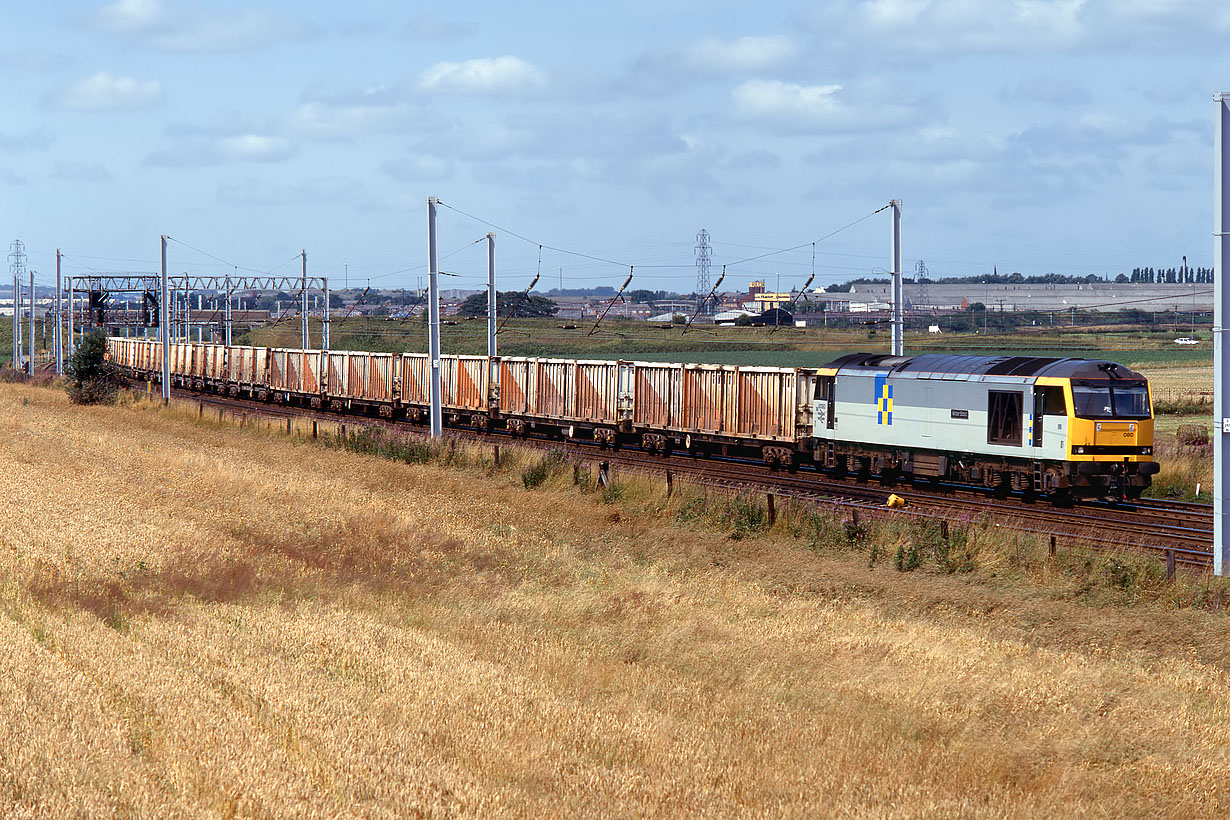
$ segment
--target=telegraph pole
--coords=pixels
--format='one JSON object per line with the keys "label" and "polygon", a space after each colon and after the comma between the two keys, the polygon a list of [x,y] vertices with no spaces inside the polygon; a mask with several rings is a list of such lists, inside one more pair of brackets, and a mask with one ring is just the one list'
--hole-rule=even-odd
{"label": "telegraph pole", "polygon": [[28,374],[34,376],[35,334],[35,271],[31,270],[29,276],[29,294],[30,312],[28,326],[28,347],[29,351]]}
{"label": "telegraph pole", "polygon": [[229,347],[232,343],[232,320],[231,316],[232,306],[232,289],[231,280],[228,274],[225,283],[224,326],[224,333],[225,345]]}
{"label": "telegraph pole", "polygon": [[429,353],[431,372],[430,397],[430,434],[432,438],[442,437],[442,425],[440,329],[437,245],[437,197],[428,197],[429,239]]}
{"label": "telegraph pole", "polygon": [[56,373],[58,377],[63,375],[62,317],[61,265],[62,255],[58,248],[56,254],[56,284],[55,307],[55,322],[52,342],[56,359]]}
{"label": "telegraph pole", "polygon": [[1215,123],[1214,160],[1214,236],[1213,261],[1216,295],[1214,302],[1213,340],[1215,393],[1214,504],[1214,574],[1221,577],[1230,569],[1230,534],[1226,527],[1227,501],[1230,496],[1230,427],[1230,397],[1226,392],[1230,382],[1227,371],[1230,364],[1225,351],[1225,323],[1230,316],[1230,275],[1224,267],[1230,248],[1230,93],[1214,94],[1217,111]]}
{"label": "telegraph pole", "polygon": [[13,288],[13,325],[12,332],[13,352],[12,366],[14,370],[20,369],[20,343],[19,339],[20,321],[20,287],[19,274],[15,265],[14,269]]}
{"label": "telegraph pole", "polygon": [[330,350],[330,289],[327,277],[323,277],[324,304],[322,316],[322,350],[326,351]]}
{"label": "telegraph pole", "polygon": [[68,277],[67,306],[67,314],[68,346],[67,351],[70,358],[75,347],[74,308],[74,277]]}
{"label": "telegraph pole", "polygon": [[170,294],[167,270],[167,235],[161,235],[161,275],[159,321],[159,333],[162,350],[161,372],[162,378],[162,391],[164,404],[169,404],[170,392],[170,331],[169,312]]}
{"label": "telegraph pole", "polygon": [[16,240],[12,243],[10,257],[12,261],[13,282],[13,358],[12,365],[14,370],[19,369],[21,361],[20,325],[20,308],[21,276],[24,271],[24,264],[26,257],[24,250],[24,245],[20,240]]}
{"label": "telegraph pole", "polygon": [[309,349],[308,303],[307,268],[306,250],[301,250],[303,285],[301,291],[301,328],[302,334],[301,345],[301,349],[305,350]]}
{"label": "telegraph pole", "polygon": [[498,300],[496,286],[495,257],[495,233],[487,233],[488,245],[488,357],[495,357],[497,353],[496,327],[498,307]]}
{"label": "telegraph pole", "polygon": [[892,207],[892,270],[891,274],[892,290],[892,315],[891,324],[892,330],[891,353],[895,356],[903,356],[903,284],[901,227],[901,211],[902,201],[893,199],[890,203]]}

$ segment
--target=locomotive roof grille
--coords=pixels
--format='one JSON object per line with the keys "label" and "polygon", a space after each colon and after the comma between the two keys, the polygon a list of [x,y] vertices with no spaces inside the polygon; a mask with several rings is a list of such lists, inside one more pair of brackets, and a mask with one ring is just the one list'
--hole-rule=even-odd
{"label": "locomotive roof grille", "polygon": [[854,353],[836,359],[827,366],[839,369],[870,369],[903,372],[1032,377],[1046,376],[1059,378],[1114,379],[1143,379],[1142,375],[1120,365],[1107,361],[1070,358],[1019,356],[995,356],[940,354],[921,354],[916,356],[904,357],[872,353]]}

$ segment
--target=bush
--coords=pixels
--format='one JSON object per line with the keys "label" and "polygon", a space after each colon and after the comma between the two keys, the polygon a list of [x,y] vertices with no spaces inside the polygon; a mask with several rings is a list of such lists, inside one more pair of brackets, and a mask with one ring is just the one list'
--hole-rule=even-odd
{"label": "bush", "polygon": [[73,350],[64,370],[68,379],[66,387],[70,400],[76,404],[93,404],[109,401],[114,395],[117,381],[110,367],[105,360],[106,344],[106,335],[101,331],[93,331],[85,336]]}
{"label": "bush", "polygon": [[726,523],[731,526],[738,535],[750,535],[762,532],[768,529],[768,517],[766,511],[753,500],[743,495],[739,495],[732,499],[726,517]]}
{"label": "bush", "polygon": [[896,553],[895,563],[897,571],[907,572],[918,568],[922,563],[922,552],[917,542],[915,541],[908,546],[904,545],[899,545]]}
{"label": "bush", "polygon": [[567,458],[566,454],[560,451],[552,450],[546,453],[539,461],[523,470],[522,475],[523,486],[527,489],[534,489],[541,485],[560,470]]}

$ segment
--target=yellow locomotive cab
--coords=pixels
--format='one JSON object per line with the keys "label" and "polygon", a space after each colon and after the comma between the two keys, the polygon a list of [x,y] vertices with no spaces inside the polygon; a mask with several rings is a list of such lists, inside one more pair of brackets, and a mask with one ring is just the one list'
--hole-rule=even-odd
{"label": "yellow locomotive cab", "polygon": [[1139,374],[1129,371],[1122,373],[1114,366],[1106,367],[1106,378],[1069,378],[1064,387],[1068,413],[1068,461],[1071,466],[1071,483],[1077,487],[1099,488],[1133,497],[1139,495],[1160,467],[1153,459],[1154,421],[1150,392],[1147,381]]}

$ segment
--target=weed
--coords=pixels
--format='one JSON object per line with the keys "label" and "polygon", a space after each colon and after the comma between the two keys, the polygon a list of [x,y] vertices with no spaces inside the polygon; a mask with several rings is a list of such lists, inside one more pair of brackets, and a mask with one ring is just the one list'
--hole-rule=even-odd
{"label": "weed", "polygon": [[974,571],[977,566],[978,549],[968,527],[954,527],[949,530],[948,539],[938,538],[933,542],[932,553],[937,564],[941,570],[949,574],[958,573],[968,573]]}
{"label": "weed", "polygon": [[897,570],[903,572],[913,571],[922,565],[923,559],[923,555],[921,550],[917,541],[911,541],[908,546],[904,544],[898,546],[895,558],[895,565]]}
{"label": "weed", "polygon": [[690,498],[680,506],[675,515],[676,523],[683,525],[699,522],[706,517],[708,510],[707,500],[703,496],[697,495]]}
{"label": "weed", "polygon": [[534,489],[540,486],[550,478],[560,472],[567,459],[567,455],[561,451],[555,450],[548,450],[539,460],[524,469],[521,476],[523,485],[526,489]]}
{"label": "weed", "polygon": [[856,518],[851,518],[844,523],[844,530],[847,543],[852,546],[860,546],[869,538],[870,531],[867,525]]}
{"label": "weed", "polygon": [[830,511],[805,510],[790,519],[789,530],[792,536],[807,540],[809,549],[818,550],[825,548],[844,547],[848,543],[844,526],[839,518]]}
{"label": "weed", "polygon": [[768,529],[768,519],[766,511],[746,495],[740,494],[729,500],[723,512],[723,524],[728,528],[732,528],[734,536],[741,537],[762,533]]}

